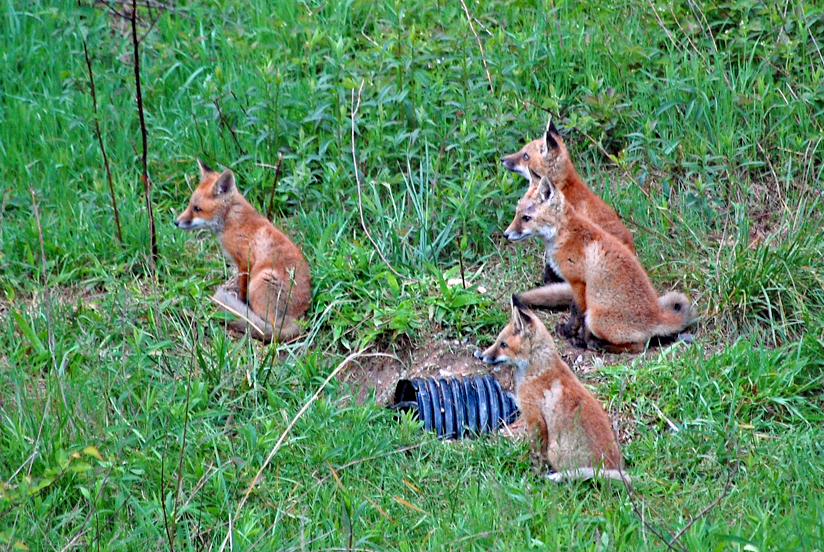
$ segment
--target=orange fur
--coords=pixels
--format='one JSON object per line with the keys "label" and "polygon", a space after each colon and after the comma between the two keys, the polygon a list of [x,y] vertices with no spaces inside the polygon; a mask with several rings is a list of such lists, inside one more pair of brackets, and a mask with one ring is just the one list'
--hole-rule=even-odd
{"label": "orange fur", "polygon": [[[676,334],[693,322],[694,315],[688,298],[680,293],[668,293],[659,299],[645,271],[633,253],[620,241],[587,218],[580,215],[548,177],[544,177],[518,203],[514,220],[505,233],[509,239],[517,241],[533,235],[541,236],[546,246],[548,257],[553,266],[571,286],[575,306],[583,319],[583,340],[587,346],[614,352],[641,352],[651,336],[666,336]],[[574,316],[561,334],[565,337],[576,337],[581,321]]]}
{"label": "orange fur", "polygon": [[558,473],[549,477],[556,481],[568,478],[607,477],[630,482],[622,472],[623,466],[616,439],[607,415],[602,406],[578,379],[558,354],[552,338],[542,322],[513,295],[512,300],[512,319],[499,335],[495,343],[478,356],[487,364],[508,363],[516,365],[516,392],[519,409],[531,433],[530,446],[533,465],[543,473],[547,464]]}
{"label": "orange fur", "polygon": [[635,248],[632,235],[611,207],[588,188],[576,171],[564,142],[550,118],[545,134],[540,138],[527,143],[519,152],[503,157],[502,162],[506,168],[523,176],[530,180],[530,189],[534,188],[543,176],[548,176],[576,211],[618,239],[635,255]]}
{"label": "orange fur", "polygon": [[[311,283],[308,265],[299,250],[284,233],[277,229],[248,202],[237,189],[234,174],[228,169],[219,174],[198,160],[201,182],[193,193],[188,206],[175,221],[176,226],[186,230],[207,228],[213,231],[225,256],[239,271],[237,281],[230,286],[221,286],[213,298],[226,311],[242,315],[250,321],[254,337],[267,342],[274,338],[280,341],[291,340],[301,332],[296,322],[308,309],[311,299]],[[235,329],[246,330],[248,325],[242,320],[234,320],[231,324]]]}

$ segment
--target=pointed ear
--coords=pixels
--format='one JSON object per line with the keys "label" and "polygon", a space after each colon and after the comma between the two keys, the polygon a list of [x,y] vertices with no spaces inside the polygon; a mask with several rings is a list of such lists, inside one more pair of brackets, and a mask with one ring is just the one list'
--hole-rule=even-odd
{"label": "pointed ear", "polygon": [[214,183],[212,189],[212,193],[214,197],[217,197],[234,191],[236,185],[235,182],[235,178],[233,173],[230,169],[226,169],[217,179]]}
{"label": "pointed ear", "polygon": [[560,133],[554,123],[551,116],[550,116],[548,120],[548,121],[546,129],[546,133],[549,134],[556,136],[560,136]]}
{"label": "pointed ear", "polygon": [[545,155],[550,151],[556,150],[560,147],[559,142],[561,138],[558,130],[555,126],[551,116],[548,121],[543,143],[543,149],[542,153]]}
{"label": "pointed ear", "polygon": [[537,187],[536,193],[536,197],[538,201],[542,203],[548,201],[552,197],[556,190],[554,185],[550,178],[545,176],[541,178],[540,182]]}
{"label": "pointed ear", "polygon": [[201,179],[204,179],[206,175],[215,172],[214,170],[207,165],[200,159],[198,157],[197,162],[200,171]]}
{"label": "pointed ear", "polygon": [[511,314],[514,325],[515,332],[519,334],[523,332],[528,327],[531,325],[531,320],[530,311],[523,302],[519,299],[517,295],[513,294],[511,297]]}

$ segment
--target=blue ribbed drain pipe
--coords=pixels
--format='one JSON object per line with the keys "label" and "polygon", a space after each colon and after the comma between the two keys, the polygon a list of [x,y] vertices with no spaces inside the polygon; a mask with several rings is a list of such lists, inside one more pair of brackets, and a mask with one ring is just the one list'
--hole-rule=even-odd
{"label": "blue ribbed drain pipe", "polygon": [[423,423],[426,430],[435,432],[439,438],[454,439],[494,432],[505,424],[511,424],[518,416],[518,411],[513,393],[502,390],[498,382],[489,374],[484,375],[465,378],[418,378],[400,380],[397,384],[391,409],[403,411],[413,411]]}

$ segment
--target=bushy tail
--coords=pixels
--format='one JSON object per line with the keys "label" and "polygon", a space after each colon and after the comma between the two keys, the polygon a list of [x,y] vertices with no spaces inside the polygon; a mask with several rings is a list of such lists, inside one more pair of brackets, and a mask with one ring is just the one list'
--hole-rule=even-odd
{"label": "bushy tail", "polygon": [[652,334],[656,336],[667,336],[679,333],[693,323],[696,317],[691,303],[688,297],[681,293],[677,292],[669,292],[658,299],[660,310],[659,323],[653,330]]}
{"label": "bushy tail", "polygon": [[238,298],[236,293],[220,286],[212,297],[212,299],[219,307],[223,311],[238,317],[238,318],[227,321],[228,325],[235,330],[244,333],[249,331],[253,338],[257,339],[265,343],[271,342],[274,333],[271,324],[264,320],[251,310],[250,306]]}
{"label": "bushy tail", "polygon": [[544,285],[530,290],[519,293],[517,296],[523,303],[530,307],[552,308],[567,307],[572,304],[573,298],[571,286],[565,282]]}
{"label": "bushy tail", "polygon": [[579,468],[550,473],[546,475],[546,478],[556,483],[561,483],[565,481],[576,480],[601,479],[611,479],[624,482],[631,487],[631,480],[629,476],[622,471],[614,469],[600,469],[589,467],[581,467]]}

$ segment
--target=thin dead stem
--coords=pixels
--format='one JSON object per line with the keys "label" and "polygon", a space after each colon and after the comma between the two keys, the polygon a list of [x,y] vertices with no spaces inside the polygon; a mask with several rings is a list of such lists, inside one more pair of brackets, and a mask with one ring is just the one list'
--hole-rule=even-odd
{"label": "thin dead stem", "polygon": [[[824,55],[823,57],[818,44],[812,31],[812,25],[805,25],[819,59],[821,62],[823,69],[824,67]],[[803,3],[799,3],[803,20],[806,24],[806,14],[804,11],[804,7]]]}
{"label": "thin dead stem", "polygon": [[46,257],[45,253],[43,231],[36,196],[33,187],[29,184],[29,190],[31,195],[33,211],[37,228],[41,257],[42,281],[46,316],[48,347],[52,361],[54,372],[54,376],[57,380],[60,391],[63,404],[66,411],[66,416],[72,435],[76,434],[76,429],[74,425],[66,396],[62,378],[63,366],[59,365],[56,358],[55,347],[55,338],[52,314],[51,296],[49,287]]}
{"label": "thin dead stem", "polygon": [[170,526],[169,518],[166,506],[164,474],[165,470],[165,456],[168,449],[168,434],[167,432],[164,447],[164,451],[160,459],[160,488],[159,499],[162,512],[164,527],[169,547],[170,552],[174,552],[174,547],[173,532]]}
{"label": "thin dead stem", "polygon": [[149,226],[151,255],[150,260],[150,268],[153,278],[155,275],[156,264],[159,256],[154,217],[151,197],[152,185],[148,175],[148,156],[147,133],[145,121],[140,74],[139,42],[137,32],[137,0],[132,0],[132,9],[131,20],[133,51],[133,62],[136,90],[136,99],[140,124],[142,143],[142,174]]}
{"label": "thin dead stem", "polygon": [[550,6],[554,21],[556,26],[556,30],[558,34],[559,41],[559,45],[562,51],[564,49],[563,38],[559,21],[556,12],[556,8],[554,4],[554,0],[550,0]]}
{"label": "thin dead stem", "polygon": [[470,28],[477,42],[481,54],[481,58],[489,85],[490,91],[494,93],[494,89],[490,73],[488,67],[483,48],[482,43],[474,27],[470,13],[464,0],[460,0],[462,6],[466,15]]}
{"label": "thin dead stem", "polygon": [[393,274],[402,279],[407,281],[407,278],[394,269],[384,255],[371,235],[366,224],[363,211],[362,194],[362,185],[359,174],[355,144],[355,120],[361,101],[361,95],[365,80],[362,80],[358,92],[356,102],[354,96],[354,89],[352,93],[351,130],[351,143],[353,166],[356,179],[358,198],[358,203],[361,225],[367,237],[380,257]]}
{"label": "thin dead stem", "polygon": [[213,102],[217,110],[221,124],[221,125],[226,127],[229,131],[236,146],[242,155],[246,155],[245,151],[240,144],[236,134],[234,130],[231,125],[228,121],[223,114],[219,104],[219,98],[214,98]]}
{"label": "thin dead stem", "polygon": [[722,499],[728,494],[732,486],[733,479],[738,472],[740,465],[740,460],[736,454],[735,461],[728,463],[727,478],[724,487],[715,500],[705,507],[697,514],[673,536],[672,540],[667,544],[670,546],[674,545],[686,532],[691,526],[719,504]]}
{"label": "thin dead stem", "polygon": [[[282,445],[296,423],[319,396],[328,383],[346,366],[355,359],[364,356],[373,356],[364,354],[366,347],[359,351],[349,355],[332,371],[318,388],[314,394],[304,405],[293,418],[287,426],[263,463],[253,478],[248,487],[235,512],[235,518],[238,517],[251,492],[258,483],[262,474]],[[226,538],[228,539],[231,534],[230,532]]]}
{"label": "thin dead stem", "polygon": [[283,158],[283,153],[279,151],[278,155],[278,159],[277,163],[274,168],[275,172],[274,177],[272,188],[269,200],[269,203],[266,215],[267,219],[272,220],[272,216],[274,209],[274,203],[275,191],[277,187],[278,182],[281,170],[281,166]]}
{"label": "thin dead stem", "polygon": [[184,423],[180,453],[174,502],[172,514],[172,522],[176,525],[177,519],[178,501],[181,489],[183,464],[186,446],[186,442],[190,404],[191,392],[192,370],[188,369],[186,404],[184,412]]}
{"label": "thin dead stem", "polygon": [[90,58],[88,52],[86,41],[83,41],[84,54],[89,76],[90,86],[90,92],[92,97],[95,117],[93,119],[95,133],[102,156],[107,177],[114,215],[118,240],[122,245],[123,240],[119,212],[113,185],[113,180],[106,150],[102,138],[102,133],[99,125],[97,99],[92,67]]}

